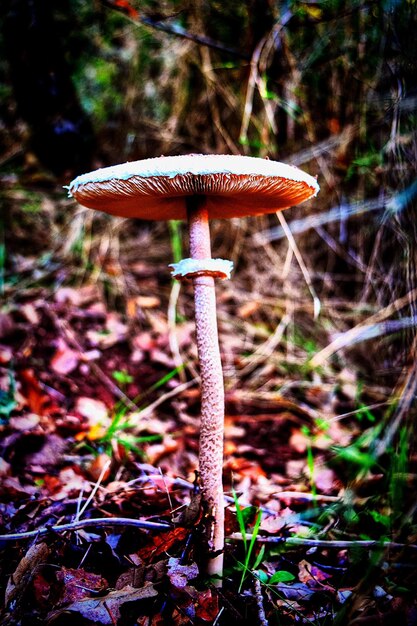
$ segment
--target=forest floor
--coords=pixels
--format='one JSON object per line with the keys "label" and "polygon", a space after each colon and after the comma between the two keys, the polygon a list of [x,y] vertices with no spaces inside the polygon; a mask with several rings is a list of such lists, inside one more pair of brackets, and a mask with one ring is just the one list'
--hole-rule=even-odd
{"label": "forest floor", "polygon": [[[375,348],[327,359],[322,350],[332,343],[327,309],[348,328],[375,314],[378,309],[357,312],[353,302],[323,302],[322,323],[315,325],[310,295],[302,292],[303,277],[289,278],[283,289],[270,270],[260,278],[252,274],[264,261],[265,251],[242,255],[234,280],[218,284],[219,327],[226,388],[224,485],[227,498],[225,570],[221,589],[203,574],[200,536],[203,523],[198,494],[199,381],[193,337],[192,285],[173,286],[167,267],[177,236],[164,227],[93,217],[62,196],[62,190],[29,192],[11,184],[7,191],[8,211],[4,220],[5,258],[0,271],[4,300],[0,313],[0,546],[2,611],[0,621],[3,626],[134,625],[270,624],[408,624],[417,624],[417,524],[415,500],[417,465],[406,423],[398,417],[411,366],[396,377],[383,372]],[[248,244],[249,237],[233,224],[223,238],[214,228],[213,239],[218,249],[232,240],[233,255]],[[358,361],[369,358],[366,377],[361,376]]]}

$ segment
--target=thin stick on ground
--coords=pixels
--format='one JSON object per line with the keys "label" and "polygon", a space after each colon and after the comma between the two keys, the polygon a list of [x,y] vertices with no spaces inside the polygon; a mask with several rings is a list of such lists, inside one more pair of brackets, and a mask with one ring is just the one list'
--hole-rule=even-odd
{"label": "thin stick on ground", "polygon": [[[162,531],[171,530],[175,527],[171,523],[163,522],[155,522],[139,519],[112,517],[79,520],[75,522],[41,527],[35,530],[18,533],[0,534],[0,541],[16,541],[41,537],[50,533],[58,533],[78,530],[83,528],[116,527],[134,527],[146,530],[158,530]],[[390,541],[366,540],[326,540],[308,539],[300,537],[286,537],[263,536],[257,535],[255,542],[260,543],[280,543],[289,546],[299,546],[332,549],[347,549],[362,548],[379,550],[384,549],[408,549],[417,550],[417,544],[408,544]],[[233,541],[243,541],[242,533],[234,533],[227,538]],[[246,540],[252,540],[252,533],[246,534]]]}

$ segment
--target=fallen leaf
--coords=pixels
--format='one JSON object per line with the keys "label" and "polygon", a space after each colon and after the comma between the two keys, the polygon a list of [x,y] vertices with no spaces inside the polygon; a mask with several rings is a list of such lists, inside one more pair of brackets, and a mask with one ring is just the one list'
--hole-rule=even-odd
{"label": "fallen leaf", "polygon": [[9,605],[11,602],[23,597],[23,593],[31,581],[35,571],[39,564],[46,562],[50,553],[50,549],[45,542],[41,542],[32,545],[19,563],[15,571],[9,579],[7,583],[5,594],[5,606]]}
{"label": "fallen leaf", "polygon": [[281,517],[271,515],[263,519],[260,525],[260,529],[269,533],[274,534],[279,532],[287,525],[287,521]]}
{"label": "fallen leaf", "polygon": [[206,590],[198,593],[196,611],[196,617],[204,621],[209,622],[213,624],[219,612],[218,595],[214,596],[211,589]]}
{"label": "fallen leaf", "polygon": [[0,457],[0,477],[9,475],[10,473],[11,465],[6,461]]}
{"label": "fallen leaf", "polygon": [[26,432],[35,428],[39,425],[40,421],[40,416],[33,413],[21,416],[14,416],[10,418],[9,423],[12,428],[16,431],[24,431]]}
{"label": "fallen leaf", "polygon": [[55,501],[64,500],[69,497],[77,495],[81,492],[85,494],[90,493],[92,488],[90,483],[72,467],[66,467],[59,472],[58,476],[52,477],[45,476],[45,483],[50,489],[50,498]]}
{"label": "fallen leaf", "polygon": [[0,312],[0,338],[4,338],[10,335],[13,331],[15,327],[15,325],[11,316],[11,315],[6,313]]}
{"label": "fallen leaf", "polygon": [[19,372],[18,376],[21,386],[20,392],[22,397],[24,398],[30,410],[37,415],[49,415],[59,411],[59,407],[53,404],[52,399],[44,390],[43,386],[37,378],[34,371],[31,369],[24,369]]}
{"label": "fallen leaf", "polygon": [[328,494],[334,491],[336,480],[336,476],[334,472],[331,468],[324,467],[319,465],[315,470],[314,475],[314,481],[317,488],[321,493]]}
{"label": "fallen leaf", "polygon": [[85,305],[94,302],[98,302],[100,299],[100,291],[96,284],[92,285],[85,285],[77,289],[70,287],[60,287],[55,293],[54,298],[57,303],[62,304],[67,303],[77,307]]}
{"label": "fallen leaf", "polygon": [[290,584],[283,582],[277,584],[276,587],[281,595],[282,595],[288,600],[294,600],[298,602],[309,601],[315,592],[315,591],[311,589],[305,584],[301,582]]}
{"label": "fallen leaf", "polygon": [[183,588],[188,585],[189,581],[195,579],[199,574],[198,566],[194,563],[187,565],[180,565],[180,559],[170,557],[168,563],[168,569],[167,573],[172,585],[178,588]]}
{"label": "fallen leaf", "polygon": [[45,577],[41,571],[35,571],[32,584],[33,592],[34,596],[36,600],[36,604],[44,609],[47,609],[51,598],[51,590],[52,586],[50,582]]}
{"label": "fallen leaf", "polygon": [[100,475],[103,481],[106,481],[110,475],[111,467],[111,463],[112,459],[106,453],[101,453],[96,456],[92,461],[92,462],[87,465],[86,470],[91,479],[95,482],[99,479]]}
{"label": "fallen leaf", "polygon": [[63,375],[67,375],[76,369],[79,363],[80,357],[79,353],[71,349],[62,338],[58,338],[56,351],[50,362],[51,368],[57,373]]}
{"label": "fallen leaf", "polygon": [[75,410],[81,415],[87,419],[90,427],[97,424],[101,426],[105,424],[108,420],[108,411],[106,405],[100,400],[82,396],[76,399]]}
{"label": "fallen leaf", "polygon": [[257,300],[253,300],[246,302],[240,306],[237,310],[237,317],[246,319],[258,311],[261,305],[261,302]]}
{"label": "fallen leaf", "polygon": [[29,323],[35,326],[39,325],[40,321],[39,315],[35,306],[31,303],[27,303],[19,307],[19,313],[23,315]]}
{"label": "fallen leaf", "polygon": [[323,581],[331,577],[331,575],[327,574],[321,570],[317,567],[311,564],[305,560],[301,560],[298,565],[299,569],[298,577],[301,582],[306,584],[313,583],[308,586],[311,587],[316,586],[318,581]]}
{"label": "fallen leaf", "polygon": [[135,301],[136,305],[141,308],[156,308],[160,307],[161,303],[160,298],[159,298],[155,296],[136,296]]}
{"label": "fallen leaf", "polygon": [[62,567],[56,574],[56,578],[62,585],[63,592],[57,604],[61,606],[76,602],[92,595],[92,592],[100,592],[108,587],[108,583],[102,576],[86,571],[82,568],[74,569]]}
{"label": "fallen leaf", "polygon": [[54,619],[63,613],[72,612],[80,615],[91,622],[112,626],[121,618],[120,609],[125,603],[145,600],[159,595],[152,583],[147,583],[141,588],[135,588],[129,585],[120,590],[112,591],[105,595],[98,598],[87,598],[80,600],[74,602],[62,609],[49,613],[48,620]]}
{"label": "fallen leaf", "polygon": [[13,357],[13,351],[10,347],[2,345],[0,345],[0,364],[3,365],[9,364]]}
{"label": "fallen leaf", "polygon": [[310,438],[306,435],[299,429],[293,431],[289,441],[289,445],[299,454],[304,454],[311,442]]}
{"label": "fallen leaf", "polygon": [[190,532],[187,528],[178,527],[172,530],[162,532],[152,537],[152,542],[150,539],[146,545],[137,552],[138,557],[144,562],[149,563],[159,555],[168,551],[175,543],[184,541]]}
{"label": "fallen leaf", "polygon": [[87,331],[86,335],[93,346],[104,349],[109,348],[126,339],[128,330],[128,326],[122,322],[120,316],[114,312],[107,315],[104,330],[99,331],[95,330],[91,330]]}
{"label": "fallen leaf", "polygon": [[162,443],[151,444],[146,447],[146,456],[150,464],[157,466],[161,459],[167,455],[177,451],[179,446],[178,441],[171,436],[167,435],[164,438]]}
{"label": "fallen leaf", "polygon": [[41,448],[37,451],[26,455],[25,460],[26,465],[37,466],[43,469],[49,467],[53,467],[59,463],[62,457],[63,452],[67,446],[67,442],[59,436],[52,433],[52,434],[45,436],[43,439]]}

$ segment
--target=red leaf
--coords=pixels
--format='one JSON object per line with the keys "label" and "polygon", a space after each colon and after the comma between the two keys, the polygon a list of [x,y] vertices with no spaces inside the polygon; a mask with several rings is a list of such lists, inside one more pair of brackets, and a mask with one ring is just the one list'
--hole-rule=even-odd
{"label": "red leaf", "polygon": [[47,607],[50,599],[51,586],[49,582],[45,579],[42,573],[38,571],[39,572],[35,572],[33,580],[33,590],[37,605],[40,607],[45,608]]}
{"label": "red leaf", "polygon": [[108,3],[112,5],[116,9],[124,13],[133,19],[138,19],[140,13],[133,7],[131,5],[127,0],[108,0]]}
{"label": "red leaf", "polygon": [[218,601],[218,596],[213,596],[211,589],[208,589],[204,591],[199,593],[198,598],[198,602],[196,608],[196,617],[204,621],[208,622],[213,623],[218,614],[219,610]]}
{"label": "red leaf", "polygon": [[28,406],[32,412],[38,415],[50,415],[59,411],[59,407],[53,403],[52,399],[44,390],[42,385],[36,377],[33,370],[29,369],[25,369],[20,371],[18,375],[21,385],[21,394],[25,399]]}
{"label": "red leaf", "polygon": [[62,567],[57,573],[57,580],[63,584],[63,594],[59,603],[61,606],[75,602],[94,595],[93,592],[98,592],[102,591],[108,587],[107,581],[101,576],[88,572],[83,569],[74,569]]}
{"label": "red leaf", "polygon": [[182,527],[167,531],[154,536],[152,543],[150,543],[143,548],[137,553],[140,558],[147,563],[151,562],[154,558],[168,551],[176,542],[183,542],[186,538],[190,531],[187,529]]}

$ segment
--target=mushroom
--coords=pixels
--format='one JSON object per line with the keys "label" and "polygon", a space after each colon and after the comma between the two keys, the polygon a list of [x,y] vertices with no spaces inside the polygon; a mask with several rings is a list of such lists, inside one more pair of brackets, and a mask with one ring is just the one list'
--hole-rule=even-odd
{"label": "mushroom", "polygon": [[214,278],[229,278],[233,263],[222,259],[211,259],[209,220],[215,218],[230,218],[273,213],[299,203],[317,194],[319,187],[314,178],[295,167],[270,160],[244,156],[222,155],[186,155],[148,159],[104,168],[77,177],[68,187],[70,193],[81,205],[119,216],[149,220],[189,220],[190,258],[173,265],[173,276],[178,279],[192,279],[194,288],[196,333],[201,382],[201,410],[199,456],[199,468],[202,494],[209,527],[208,543],[211,553],[207,568],[208,573],[216,578],[219,586],[223,568],[224,532],[224,506],[222,477],[224,425],[224,388],[218,338]]}

